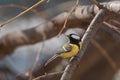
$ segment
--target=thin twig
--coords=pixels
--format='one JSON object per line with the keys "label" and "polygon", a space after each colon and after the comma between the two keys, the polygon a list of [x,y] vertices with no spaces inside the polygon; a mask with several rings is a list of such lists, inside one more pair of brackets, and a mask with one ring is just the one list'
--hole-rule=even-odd
{"label": "thin twig", "polygon": [[42,50],[44,47],[44,42],[46,38],[46,36],[44,32],[42,33],[43,37],[43,41],[41,46],[38,50],[38,51],[35,62],[30,72],[30,75],[29,80],[32,80],[33,78],[33,73],[32,73],[38,64],[41,64],[39,62],[40,54]]}
{"label": "thin twig", "polygon": [[104,21],[103,23],[109,27],[110,28],[117,32],[119,35],[120,33],[120,28],[118,28],[115,26]]}
{"label": "thin twig", "polygon": [[100,9],[103,7],[100,3],[95,0],[90,0]]}
{"label": "thin twig", "polygon": [[60,35],[66,27],[67,21],[68,23],[68,19],[72,14],[73,12],[79,4],[79,0],[77,0],[75,4],[70,11],[69,11],[64,23],[62,28],[58,34],[59,37]]}
{"label": "thin twig", "polygon": [[41,46],[38,50],[38,53],[36,57],[35,63],[34,63],[32,68],[30,72],[29,70],[30,74],[29,80],[33,80],[32,79],[33,74],[32,73],[38,64],[41,64],[39,62],[40,54],[43,48],[44,44],[43,42]]}
{"label": "thin twig", "polygon": [[48,73],[46,74],[33,79],[31,80],[38,80],[43,79],[54,76],[59,75],[63,73],[63,71],[59,71],[61,72]]}
{"label": "thin twig", "polygon": [[1,24],[0,27],[4,27],[3,26],[10,23],[11,22],[12,22],[18,18],[22,16],[31,10],[35,8],[47,0],[41,0],[29,8],[19,14],[11,19],[10,19],[7,21]]}
{"label": "thin twig", "polygon": [[105,58],[109,63],[115,72],[116,71],[118,70],[118,69],[116,64],[113,59],[109,56],[105,49],[101,47],[102,46],[95,41],[96,40],[91,40],[91,42],[100,52],[103,57],[105,57]]}
{"label": "thin twig", "polygon": [[111,21],[119,25],[120,25],[120,22],[116,20],[112,20],[114,19],[110,20]]}
{"label": "thin twig", "polygon": [[[83,45],[78,55],[76,56],[78,57],[74,57],[71,61],[66,67],[62,76],[60,80],[70,80],[75,70],[78,66],[82,57],[83,56],[88,45],[90,41],[95,35],[99,27],[104,19],[105,19],[106,13],[105,14],[106,9],[100,9],[100,10],[93,19],[89,26],[88,27],[84,35],[83,36],[82,41]],[[97,24],[98,23],[100,24]]]}
{"label": "thin twig", "polygon": [[[23,9],[24,10],[29,8],[22,5],[14,4],[9,4],[7,5],[0,5],[0,8],[7,8],[11,7]],[[29,10],[37,15],[37,16],[42,17],[46,19],[48,19],[45,17],[47,16],[41,13],[35,9],[33,9],[31,10]]]}

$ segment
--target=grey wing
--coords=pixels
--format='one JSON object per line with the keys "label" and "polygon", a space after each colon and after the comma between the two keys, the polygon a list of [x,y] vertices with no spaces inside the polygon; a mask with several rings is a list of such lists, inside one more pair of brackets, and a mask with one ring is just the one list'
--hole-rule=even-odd
{"label": "grey wing", "polygon": [[64,45],[61,49],[58,50],[56,54],[60,54],[64,52],[68,52],[71,51],[72,47],[70,44],[67,43],[65,44]]}
{"label": "grey wing", "polygon": [[47,65],[48,64],[58,57],[60,56],[58,55],[64,52],[68,52],[71,51],[72,47],[73,46],[68,43],[67,43],[65,44],[64,44],[62,48],[58,50],[56,54],[48,60],[45,64],[46,67]]}

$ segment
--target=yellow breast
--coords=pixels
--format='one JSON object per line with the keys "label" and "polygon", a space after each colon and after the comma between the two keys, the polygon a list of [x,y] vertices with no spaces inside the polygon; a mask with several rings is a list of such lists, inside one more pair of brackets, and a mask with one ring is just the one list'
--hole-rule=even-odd
{"label": "yellow breast", "polygon": [[61,57],[64,58],[69,58],[74,56],[77,55],[78,51],[79,51],[79,47],[76,45],[72,44],[72,46],[71,44],[72,48],[70,52],[65,52],[60,54]]}

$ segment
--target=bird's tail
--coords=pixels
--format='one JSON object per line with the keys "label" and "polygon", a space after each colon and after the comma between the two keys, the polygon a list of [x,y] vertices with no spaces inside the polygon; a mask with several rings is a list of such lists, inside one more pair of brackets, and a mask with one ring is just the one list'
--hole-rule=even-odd
{"label": "bird's tail", "polygon": [[56,54],[48,60],[45,64],[44,66],[46,66],[51,62],[58,57],[60,56],[57,54]]}

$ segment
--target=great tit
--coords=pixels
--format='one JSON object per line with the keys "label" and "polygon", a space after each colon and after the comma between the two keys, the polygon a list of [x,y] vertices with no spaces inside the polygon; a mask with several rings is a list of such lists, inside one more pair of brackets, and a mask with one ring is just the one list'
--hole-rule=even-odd
{"label": "great tit", "polygon": [[72,34],[67,35],[68,39],[68,42],[64,44],[62,48],[58,50],[56,54],[48,60],[45,64],[45,66],[56,58],[58,57],[65,58],[70,58],[76,56],[80,50],[82,45],[81,38],[79,35],[75,34],[72,33]]}

